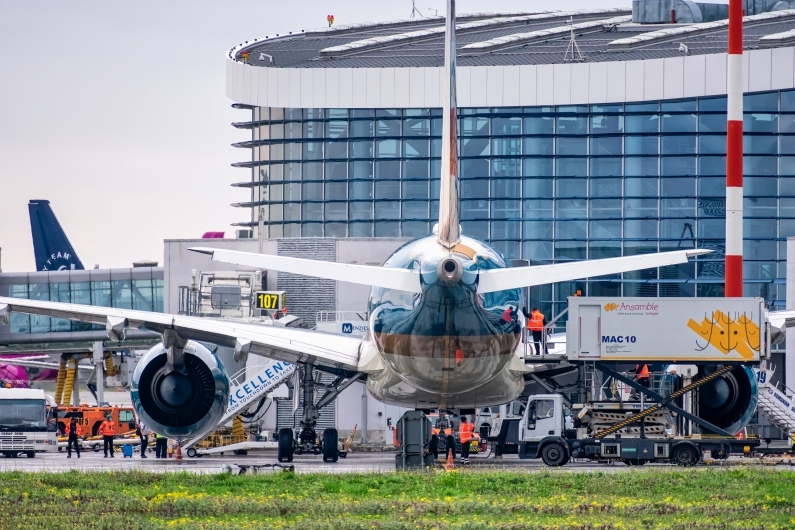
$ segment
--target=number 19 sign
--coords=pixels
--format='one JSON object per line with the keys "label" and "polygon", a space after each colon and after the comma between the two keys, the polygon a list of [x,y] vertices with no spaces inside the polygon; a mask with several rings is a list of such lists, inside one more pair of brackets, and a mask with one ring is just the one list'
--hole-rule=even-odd
{"label": "number 19 sign", "polygon": [[255,293],[255,309],[278,311],[282,310],[285,306],[285,291],[260,291]]}

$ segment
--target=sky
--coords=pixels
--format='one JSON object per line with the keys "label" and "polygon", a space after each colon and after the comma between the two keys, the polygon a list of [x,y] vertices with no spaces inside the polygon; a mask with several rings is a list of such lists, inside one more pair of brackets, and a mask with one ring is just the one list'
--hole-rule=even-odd
{"label": "sky", "polygon": [[[232,109],[225,93],[225,51],[238,43],[265,35],[325,26],[327,13],[335,15],[335,24],[408,18],[412,0],[293,0],[289,2],[238,0],[138,0],[130,3],[117,0],[0,0],[0,243],[2,272],[35,271],[27,205],[30,199],[49,199],[87,269],[97,264],[103,268],[127,267],[143,258],[163,261],[163,239],[199,238],[205,231],[235,232],[230,223],[248,220],[249,210],[231,207],[230,203],[247,201],[249,190],[229,187],[231,183],[250,179],[248,170],[229,167],[234,162],[248,159],[248,153],[229,144],[250,139],[246,132],[229,126],[231,122],[248,120],[250,113]],[[458,13],[482,11],[529,11],[550,9],[550,3],[540,0],[458,0]],[[556,0],[554,8],[630,7],[632,0]],[[417,0],[417,8],[427,16],[435,8],[444,13],[445,0]]]}

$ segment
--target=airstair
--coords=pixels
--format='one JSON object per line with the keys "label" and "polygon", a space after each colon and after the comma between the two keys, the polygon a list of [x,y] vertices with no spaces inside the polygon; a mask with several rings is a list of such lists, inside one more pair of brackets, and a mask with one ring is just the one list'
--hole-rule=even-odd
{"label": "airstair", "polygon": [[[261,364],[251,371],[245,367],[230,378],[230,401],[224,415],[218,423],[218,427],[224,425],[238,415],[244,412],[252,405],[267,397],[269,393],[292,376],[296,369],[296,365],[284,361],[266,360]],[[187,449],[200,442],[203,438],[196,438],[184,444],[182,448]],[[254,374],[250,376],[246,375],[252,372]]]}
{"label": "airstair", "polygon": [[775,426],[788,435],[795,433],[795,392],[785,387],[781,389],[776,385],[771,382],[775,370],[759,370],[755,369],[758,385],[758,409],[767,417],[771,424]]}

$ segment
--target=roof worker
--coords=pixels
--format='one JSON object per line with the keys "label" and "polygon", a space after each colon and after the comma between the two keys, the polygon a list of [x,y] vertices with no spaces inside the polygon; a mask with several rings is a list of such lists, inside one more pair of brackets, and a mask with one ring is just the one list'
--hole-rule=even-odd
{"label": "roof worker", "polygon": [[[535,345],[536,356],[541,355],[540,348],[543,341],[543,333],[546,322],[544,315],[540,312],[538,308],[533,308],[531,313],[528,313],[526,308],[523,308],[523,313],[527,321],[527,328],[532,334],[533,341]],[[545,344],[545,353],[548,353]]]}
{"label": "roof worker", "polygon": [[115,434],[115,425],[111,420],[111,416],[108,414],[105,421],[103,421],[99,428],[99,433],[103,438],[104,458],[107,458],[109,452],[112,459],[114,456],[114,449],[113,442]]}
{"label": "roof worker", "polygon": [[466,416],[462,416],[459,428],[459,438],[461,445],[461,460],[462,464],[469,464],[469,453],[471,440],[473,439],[474,426],[474,422],[472,423],[468,422]]}
{"label": "roof worker", "polygon": [[82,430],[75,417],[71,417],[70,423],[66,425],[65,433],[67,436],[67,458],[71,458],[72,446],[74,445],[77,457],[80,458],[80,447],[78,439],[82,434]]}

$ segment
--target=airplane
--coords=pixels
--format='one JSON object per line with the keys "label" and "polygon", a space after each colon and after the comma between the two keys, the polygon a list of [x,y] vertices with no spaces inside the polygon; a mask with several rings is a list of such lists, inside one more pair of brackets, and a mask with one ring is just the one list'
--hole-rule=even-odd
{"label": "airplane", "polygon": [[31,200],[28,205],[36,266],[36,271],[75,270],[85,270],[83,265],[51,207],[48,200]]}
{"label": "airplane", "polygon": [[[298,364],[296,393],[301,391],[305,405],[297,445],[309,449],[315,442],[318,411],[354,381],[364,381],[371,395],[388,404],[417,409],[486,407],[510,402],[523,392],[526,367],[520,356],[522,321],[518,314],[522,288],[682,263],[709,250],[689,250],[546,265],[509,267],[503,256],[486,243],[464,235],[459,224],[459,191],[456,116],[455,0],[448,0],[445,39],[445,79],[439,219],[432,233],[401,246],[380,266],[339,263],[201,247],[190,250],[208,255],[214,261],[366,285],[372,288],[369,301],[371,334],[363,339],[302,329],[215,319],[0,297],[0,326],[13,311],[76,320],[105,326],[111,342],[123,340],[126,329],[144,329],[161,334],[163,340],[141,359],[134,374],[131,395],[135,409],[154,431],[178,440],[202,435],[215,428],[229,401],[229,382],[221,362],[198,340],[234,348],[237,361],[245,361],[251,353],[281,361],[279,370],[291,363]],[[291,428],[279,432],[279,455],[291,460],[295,441]],[[336,429],[325,429],[322,459],[336,461]],[[334,383],[323,386],[312,376],[315,369],[336,375]],[[314,397],[317,390],[326,390],[316,405]]]}

